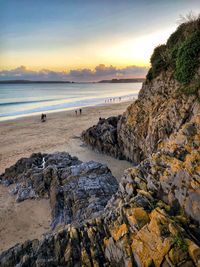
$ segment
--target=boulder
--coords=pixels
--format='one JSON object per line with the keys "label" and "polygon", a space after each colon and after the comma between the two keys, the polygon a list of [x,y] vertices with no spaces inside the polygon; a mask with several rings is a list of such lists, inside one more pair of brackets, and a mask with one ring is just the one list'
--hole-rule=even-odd
{"label": "boulder", "polygon": [[58,152],[53,154],[34,154],[29,158],[24,158],[20,160],[13,166],[6,169],[4,174],[1,175],[1,181],[4,185],[7,181],[14,186],[11,191],[12,194],[16,195],[16,201],[20,202],[32,198],[50,198],[50,202],[52,211],[52,221],[51,225],[53,229],[58,225],[71,223],[76,224],[80,224],[85,220],[92,218],[100,214],[113,194],[117,191],[118,183],[111,173],[107,166],[93,161],[83,163],[75,157],[71,157],[68,153],[62,152]]}

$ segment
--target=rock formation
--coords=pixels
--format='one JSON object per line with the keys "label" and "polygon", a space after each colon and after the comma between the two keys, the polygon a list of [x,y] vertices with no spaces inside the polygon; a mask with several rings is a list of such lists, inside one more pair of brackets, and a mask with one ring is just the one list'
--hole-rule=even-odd
{"label": "rock formation", "polygon": [[58,266],[183,266],[199,266],[200,262],[200,250],[199,243],[200,233],[196,224],[184,215],[183,211],[179,207],[168,205],[156,197],[157,193],[148,189],[148,182],[145,178],[148,163],[142,163],[144,164],[134,168],[128,169],[125,173],[117,193],[111,198],[102,214],[91,219],[85,220],[80,223],[75,225],[71,224],[66,225],[62,228],[46,235],[42,240],[34,240],[19,244],[0,254],[0,263],[2,267],[19,266],[27,267],[29,266],[40,267],[45,266],[49,267]]}
{"label": "rock formation", "polygon": [[[200,222],[200,178],[198,170],[200,159],[200,149],[199,145],[200,131],[200,122],[199,120],[200,110],[200,19],[179,25],[176,32],[171,35],[166,44],[156,48],[151,58],[152,66],[141,89],[137,100],[127,108],[126,112],[120,117],[116,118],[117,126],[115,123],[115,143],[108,143],[107,137],[112,135],[110,128],[105,126],[109,123],[109,118],[82,133],[82,137],[85,143],[101,152],[107,153],[113,156],[129,160],[136,164],[144,162],[148,162],[147,174],[145,178],[148,182],[148,190],[155,190],[162,199],[171,205],[175,200],[184,209],[186,213],[194,219]],[[187,72],[189,67],[192,72]]]}
{"label": "rock formation", "polygon": [[[93,148],[97,149],[101,152],[120,158],[125,158],[135,163],[138,163],[149,156],[156,151],[159,143],[165,141],[173,133],[178,131],[185,122],[190,120],[194,115],[199,113],[199,101],[197,95],[188,96],[177,92],[181,85],[175,80],[170,72],[161,74],[153,80],[148,82],[144,83],[140,92],[137,100],[127,108],[126,112],[121,116],[114,118],[112,117],[101,121],[96,125],[83,132],[82,137],[84,141]],[[110,123],[114,121],[116,123]]]}
{"label": "rock formation", "polygon": [[14,183],[14,188],[12,188],[11,193],[15,195],[18,202],[23,201],[29,198],[50,198],[50,202],[52,211],[52,226],[53,230],[57,225],[63,224],[76,223],[81,224],[84,219],[93,218],[101,213],[111,196],[117,191],[118,185],[117,181],[112,175],[109,169],[104,165],[92,161],[84,163],[64,152],[59,152],[52,154],[34,154],[29,158],[20,159],[15,165],[5,170],[5,172],[1,177],[1,183],[9,185]]}
{"label": "rock formation", "polygon": [[124,157],[120,148],[118,138],[118,133],[117,129],[118,123],[121,118],[121,116],[117,116],[119,117],[109,117],[108,119],[102,118],[99,121],[97,125],[95,125],[82,133],[82,137],[87,144],[88,144],[94,149],[106,154],[108,154],[114,157],[118,158],[123,159]]}
{"label": "rock formation", "polygon": [[138,165],[125,171],[118,188],[115,180],[106,166],[94,162],[83,163],[67,154],[46,155],[37,154],[28,159],[22,159],[14,166],[6,170],[1,179],[4,184],[16,184],[12,193],[16,193],[18,201],[31,197],[50,197],[52,212],[52,226],[54,230],[46,234],[42,240],[34,240],[19,244],[0,254],[0,266],[5,267],[15,266],[19,267],[78,266],[146,266],[166,267],[177,266],[184,267],[200,266],[200,163],[200,111],[199,96],[200,84],[199,80],[200,68],[199,58],[200,54],[200,19],[180,25],[176,32],[172,34],[167,43],[156,48],[151,58],[152,66],[143,85],[138,98],[126,111],[122,116],[105,119],[101,119],[98,124],[85,131],[82,135],[83,140],[93,148],[116,157],[127,159]]}

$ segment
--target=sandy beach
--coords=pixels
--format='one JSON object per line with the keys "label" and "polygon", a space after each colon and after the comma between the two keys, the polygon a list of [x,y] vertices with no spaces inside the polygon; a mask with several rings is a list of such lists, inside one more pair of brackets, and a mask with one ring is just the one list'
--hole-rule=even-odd
{"label": "sandy beach", "polygon": [[[78,156],[80,160],[85,161],[94,160],[102,163],[106,163],[111,170],[114,176],[119,180],[125,169],[132,165],[125,161],[120,161],[105,155],[100,154],[91,150],[82,144],[80,137],[82,131],[98,122],[99,117],[107,117],[122,114],[131,101],[114,104],[106,104],[103,106],[89,107],[82,109],[82,115],[76,116],[74,111],[64,111],[47,114],[47,121],[41,124],[40,116],[33,116],[5,122],[0,122],[0,173],[4,172],[5,168],[9,167],[22,157],[27,157],[36,152],[45,152],[66,151],[75,156]],[[8,248],[18,242],[22,242],[28,239],[39,238],[49,229],[50,211],[48,200],[30,200],[19,203],[15,203],[15,198],[9,194],[9,189],[0,185],[0,241],[0,251]]]}

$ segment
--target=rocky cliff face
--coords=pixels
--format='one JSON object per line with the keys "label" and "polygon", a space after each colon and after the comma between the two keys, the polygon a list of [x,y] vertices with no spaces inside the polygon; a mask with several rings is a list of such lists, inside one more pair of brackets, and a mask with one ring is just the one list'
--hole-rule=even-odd
{"label": "rocky cliff face", "polygon": [[138,99],[131,105],[127,109],[123,115],[114,119],[116,123],[111,126],[109,122],[115,118],[104,119],[96,125],[83,132],[82,137],[85,142],[93,148],[119,158],[125,158],[135,163],[139,163],[157,150],[159,143],[168,139],[172,133],[178,132],[178,131],[184,123],[189,121],[194,115],[199,113],[200,109],[197,95],[191,96],[186,95],[179,92],[181,85],[178,81],[177,82],[169,71],[161,74],[151,81],[146,81],[143,85],[139,93]]}
{"label": "rocky cliff face", "polygon": [[[110,138],[111,142],[106,141],[104,136],[110,136],[113,132],[106,126],[108,119],[102,125],[100,123],[84,132],[82,136],[86,143],[93,147],[93,145],[102,152],[106,152],[117,157],[129,159],[136,164],[143,161],[148,162],[149,168],[146,170],[148,174],[145,178],[149,181],[149,190],[155,190],[158,192],[164,192],[160,196],[163,200],[172,205],[173,201],[177,200],[181,207],[193,218],[200,222],[200,214],[199,210],[200,204],[200,177],[198,171],[198,167],[200,160],[199,142],[200,134],[200,123],[199,119],[200,109],[199,98],[195,95],[188,96],[184,94],[180,94],[179,89],[181,85],[168,73],[163,73],[151,82],[144,83],[138,98],[126,111],[118,120],[117,126],[115,127],[117,144],[113,145],[115,153],[108,147],[112,146],[112,138]],[[95,141],[91,142],[91,138],[98,140],[98,146],[95,145]]]}
{"label": "rocky cliff face", "polygon": [[158,144],[168,139],[170,135],[178,131],[184,123],[190,120],[193,116],[199,112],[199,104],[196,96],[188,96],[178,93],[181,85],[172,77],[170,72],[164,72],[150,82],[144,83],[138,97],[138,100],[129,107],[119,123],[118,129],[118,135],[119,145],[121,148],[123,155],[128,159],[136,163],[138,163],[152,154],[152,153],[157,151]]}
{"label": "rocky cliff face", "polygon": [[190,121],[194,115],[199,114],[200,64],[200,17],[195,20],[193,19],[180,25],[177,29],[169,38],[166,44],[160,45],[156,47],[151,57],[151,67],[137,99],[133,104],[129,106],[124,114],[120,118],[116,118],[118,125],[114,125],[115,139],[106,137],[113,137],[112,130],[106,125],[110,124],[108,119],[103,123],[98,123],[96,127],[93,127],[84,132],[82,136],[84,141],[92,147],[120,158],[125,158],[137,164],[157,151],[159,143],[168,139],[171,134],[179,131],[183,124]]}
{"label": "rocky cliff face", "polygon": [[[69,224],[60,229],[48,234],[41,240],[28,241],[22,244],[18,244],[14,247],[0,254],[0,266],[4,267],[17,266],[49,267],[58,266],[164,266],[199,266],[200,262],[200,249],[199,245],[200,235],[197,225],[184,215],[183,211],[179,207],[174,204],[173,206],[167,205],[157,197],[157,191],[148,189],[150,180],[146,179],[149,162],[144,162],[136,168],[128,169],[125,173],[117,193],[113,195],[103,212],[100,216],[95,216],[91,219],[83,219],[81,224]],[[58,204],[62,204],[61,198]]]}

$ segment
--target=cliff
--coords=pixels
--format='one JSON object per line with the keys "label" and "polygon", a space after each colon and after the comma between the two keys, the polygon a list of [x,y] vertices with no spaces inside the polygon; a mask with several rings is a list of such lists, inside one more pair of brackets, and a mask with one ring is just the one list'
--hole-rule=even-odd
{"label": "cliff", "polygon": [[[168,139],[172,133],[178,132],[184,123],[190,121],[194,115],[199,113],[200,77],[200,18],[196,20],[181,24],[173,34],[169,38],[166,44],[156,47],[151,57],[151,67],[140,91],[137,100],[131,105],[127,109],[123,116],[117,118],[118,122],[114,125],[109,118],[103,125],[102,121],[96,126],[90,128],[82,134],[83,140],[92,147],[96,148],[103,152],[105,151],[113,156],[121,158],[125,158],[135,163],[139,163],[157,150],[159,143]],[[110,147],[117,148],[113,151]],[[108,125],[112,126],[110,131]],[[105,150],[110,150],[110,153]],[[99,127],[101,123],[102,127]]]}
{"label": "cliff", "polygon": [[152,66],[142,87],[137,100],[127,108],[126,112],[121,116],[100,121],[98,124],[83,132],[82,137],[85,142],[93,148],[118,158],[130,160],[135,164],[139,164],[145,160],[149,165],[145,179],[149,181],[147,190],[151,190],[155,189],[162,199],[171,205],[176,201],[185,211],[191,217],[200,222],[200,212],[199,207],[200,203],[199,180],[198,166],[200,158],[199,152],[199,143],[200,131],[199,132],[200,97],[200,19],[180,25],[175,33],[172,34],[168,40],[166,45],[159,46],[155,49],[151,59]]}
{"label": "cliff", "polygon": [[[52,204],[52,222],[53,230],[41,240],[28,241],[23,244],[19,244],[0,254],[0,263],[1,267],[14,266],[32,266],[36,267],[51,266],[158,266],[166,267],[177,266],[200,266],[200,168],[200,105],[199,99],[200,89],[199,82],[200,66],[199,62],[200,50],[200,19],[179,25],[177,30],[169,39],[166,44],[156,48],[151,58],[152,66],[142,87],[137,100],[130,106],[122,116],[105,119],[101,119],[98,124],[85,131],[82,135],[83,140],[93,148],[116,157],[127,159],[133,162],[135,166],[125,171],[118,188],[115,180],[106,166],[96,163],[82,163],[76,158],[72,158],[69,154],[41,155],[20,161],[6,171],[1,177],[2,183],[9,185],[10,181],[16,185],[14,192],[21,201],[29,197],[49,197]],[[26,192],[25,196],[19,192]]]}

